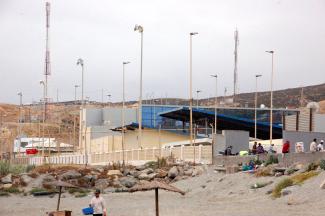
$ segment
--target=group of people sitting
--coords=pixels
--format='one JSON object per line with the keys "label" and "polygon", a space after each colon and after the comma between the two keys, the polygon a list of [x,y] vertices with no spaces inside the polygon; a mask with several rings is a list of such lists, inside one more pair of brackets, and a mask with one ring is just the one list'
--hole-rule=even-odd
{"label": "group of people sitting", "polygon": [[261,143],[254,142],[254,144],[251,151],[251,154],[255,155],[258,154],[273,153],[271,154],[276,153],[276,150],[274,148],[274,144],[271,144],[269,149],[267,152],[264,148]]}
{"label": "group of people sitting", "polygon": [[[240,151],[239,153],[235,154],[232,153],[232,146],[228,146],[222,154],[225,155],[235,155],[240,154],[238,155],[242,156],[250,154],[254,155],[265,154],[273,154],[277,153],[274,144],[271,144],[268,150],[265,150],[262,144],[260,143],[254,142],[254,143],[251,150],[247,151]],[[313,152],[324,151],[324,140],[322,140],[318,143],[317,144],[317,139],[313,139],[313,140],[310,144],[310,152]],[[289,142],[288,140],[283,143],[282,148],[282,153],[285,154],[290,152],[290,140]],[[295,145],[295,153],[304,152],[304,143],[302,142],[297,142]]]}

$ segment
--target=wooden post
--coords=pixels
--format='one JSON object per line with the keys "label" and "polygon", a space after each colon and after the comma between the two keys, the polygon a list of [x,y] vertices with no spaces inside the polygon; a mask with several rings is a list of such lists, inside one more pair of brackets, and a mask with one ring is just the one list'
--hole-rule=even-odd
{"label": "wooden post", "polygon": [[159,216],[159,205],[158,192],[158,188],[155,188],[155,202],[156,216]]}
{"label": "wooden post", "polygon": [[59,194],[57,206],[57,211],[59,211],[60,201],[62,189],[62,186],[60,186],[59,189]]}

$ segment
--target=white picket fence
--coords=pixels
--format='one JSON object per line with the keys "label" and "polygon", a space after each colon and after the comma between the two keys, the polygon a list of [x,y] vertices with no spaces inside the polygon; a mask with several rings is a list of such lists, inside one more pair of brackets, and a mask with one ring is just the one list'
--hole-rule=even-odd
{"label": "white picket fence", "polygon": [[[135,165],[143,163],[143,162],[157,160],[158,157],[164,157],[173,156],[175,159],[185,161],[194,161],[194,155],[195,157],[195,162],[200,163],[208,164],[212,162],[212,151],[211,146],[206,146],[200,145],[198,146],[188,146],[174,147],[166,149],[160,149],[156,148],[125,150],[124,153],[124,159],[126,163]],[[123,151],[114,151],[116,152],[98,153],[90,154],[86,155],[82,154],[73,154],[61,155],[46,157],[29,157],[28,160],[23,160],[32,165],[53,164],[80,164],[101,165],[105,165],[110,163],[123,162]]]}

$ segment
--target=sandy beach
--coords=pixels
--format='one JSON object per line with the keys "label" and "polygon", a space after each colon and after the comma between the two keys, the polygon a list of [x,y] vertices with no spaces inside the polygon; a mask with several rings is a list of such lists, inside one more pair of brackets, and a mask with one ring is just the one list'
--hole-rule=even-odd
{"label": "sandy beach", "polygon": [[[318,187],[325,178],[325,172],[321,172],[318,176],[308,180],[301,186],[295,186],[288,188],[292,193],[286,196],[277,199],[273,199],[265,193],[274,187],[274,184],[285,177],[263,177],[257,178],[250,174],[240,173],[226,175],[214,172],[211,167],[203,175],[178,182],[173,185],[187,192],[185,196],[170,192],[160,191],[160,215],[179,216],[189,215],[200,216],[216,215],[221,216],[271,216],[275,215],[280,216],[320,216],[325,214],[325,191]],[[149,216],[154,215],[154,191],[147,192],[127,193],[116,193],[102,194],[106,202],[109,216]],[[57,194],[54,198],[46,197],[39,197],[16,195],[12,195],[11,197],[0,197],[0,215],[7,216],[7,215],[22,216],[28,215],[35,216],[46,215],[46,212],[56,208],[57,198]],[[61,203],[61,209],[73,210],[72,216],[82,216],[81,209],[87,206],[90,199],[91,195],[81,198],[76,198],[67,193],[65,193]],[[274,183],[263,188],[257,189],[251,189],[250,186],[257,182],[265,182],[268,181],[274,181]]]}

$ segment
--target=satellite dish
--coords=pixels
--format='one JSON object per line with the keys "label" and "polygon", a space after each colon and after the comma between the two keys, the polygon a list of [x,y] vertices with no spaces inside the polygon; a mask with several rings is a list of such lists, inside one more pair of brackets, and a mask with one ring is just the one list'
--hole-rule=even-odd
{"label": "satellite dish", "polygon": [[318,112],[320,108],[319,103],[315,102],[309,102],[306,107],[309,109],[312,109],[316,112]]}

